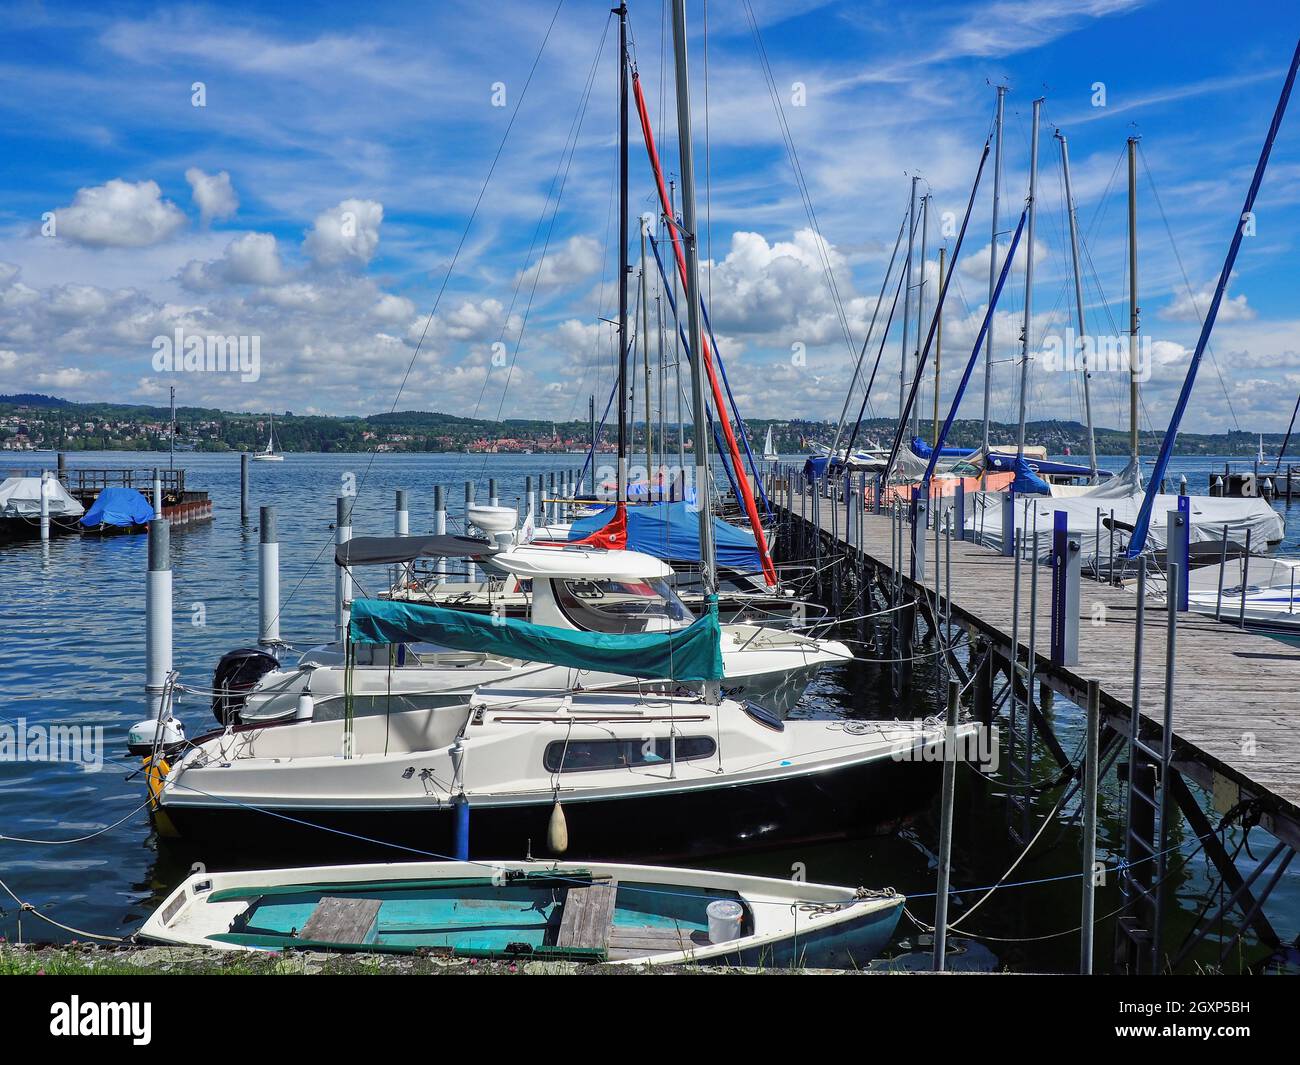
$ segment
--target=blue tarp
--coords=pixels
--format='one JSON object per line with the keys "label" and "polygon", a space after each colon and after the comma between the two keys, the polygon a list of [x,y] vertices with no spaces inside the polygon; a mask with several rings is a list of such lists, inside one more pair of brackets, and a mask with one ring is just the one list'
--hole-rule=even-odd
{"label": "blue tarp", "polygon": [[[1029,471],[1036,475],[1044,475],[1082,477],[1090,477],[1092,472],[1088,466],[1041,459],[1026,459],[1025,463]],[[1013,471],[1016,467],[1016,456],[994,452],[987,456],[985,462],[987,469],[998,471]],[[1106,471],[1099,471],[1102,481],[1108,478],[1112,475]]]}
{"label": "blue tarp", "polygon": [[92,528],[104,525],[122,528],[145,524],[155,517],[152,506],[139,490],[122,487],[106,487],[101,491],[80,521],[81,525]]}
{"label": "blue tarp", "polygon": [[1038,476],[1033,467],[1028,461],[1015,455],[991,453],[986,457],[987,469],[1002,472],[1014,472],[1016,476],[1011,489],[1018,494],[1039,494],[1050,495],[1050,486]]}
{"label": "blue tarp", "polygon": [[709,613],[685,628],[669,632],[614,634],[569,630],[510,618],[492,617],[421,604],[359,598],[352,603],[349,636],[353,643],[386,644],[425,642],[457,649],[493,653],[531,661],[545,662],[578,669],[615,673],[644,678],[684,681],[720,680],[724,676],[717,613]]}
{"label": "blue tarp", "polygon": [[[910,444],[911,449],[917,456],[928,459],[933,453],[933,447],[919,437],[912,437]],[[942,447],[939,453],[941,457],[966,457],[972,453],[970,448],[948,447]]]}
{"label": "blue tarp", "polygon": [[[628,549],[641,552],[668,562],[700,563],[701,559],[698,512],[683,501],[627,507]],[[717,565],[746,572],[758,572],[762,567],[754,535],[714,517],[713,527]],[[574,521],[569,534],[569,540],[582,540],[605,526],[614,515],[616,508],[611,504],[594,515]]]}

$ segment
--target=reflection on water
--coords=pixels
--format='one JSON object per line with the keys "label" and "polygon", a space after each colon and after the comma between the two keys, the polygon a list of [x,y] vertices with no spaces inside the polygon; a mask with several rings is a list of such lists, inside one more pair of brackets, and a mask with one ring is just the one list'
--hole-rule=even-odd
{"label": "reflection on water", "polygon": [[[128,933],[196,861],[215,869],[242,865],[240,839],[216,853],[157,841],[142,810],[143,784],[122,742],[127,728],[143,716],[145,538],[80,539],[74,536],[0,547],[6,577],[0,609],[6,652],[0,665],[4,720],[102,726],[108,747],[102,772],[46,762],[0,761],[0,835],[0,875],[17,893],[68,925],[100,933]],[[390,532],[395,489],[410,490],[411,532],[433,531],[433,486],[444,485],[456,526],[467,478],[479,482],[478,498],[486,499],[486,478],[497,477],[503,505],[523,500],[524,476],[581,466],[581,456],[355,455],[289,455],[283,464],[252,464],[252,503],[276,505],[281,546],[282,635],[298,649],[327,637],[333,609],[332,530],[338,486],[351,474],[361,486],[353,517],[357,534]],[[215,502],[214,522],[174,533],[175,661],[184,682],[205,687],[222,652],[256,641],[256,521],[242,528],[239,519],[239,459],[233,455],[179,456],[193,487],[209,490]],[[1077,967],[1078,933],[1042,938],[1077,928],[1080,903],[1078,828],[1068,807],[1061,824],[1050,827],[1011,880],[1050,882],[1002,889],[972,919],[969,931],[987,938],[955,942],[965,965],[979,969],[1072,970]],[[710,865],[772,875],[897,889],[914,897],[909,908],[923,924],[932,918],[938,810],[931,807],[895,835],[712,859]],[[964,766],[959,773],[954,854],[954,921],[1002,875],[1019,851],[1007,838],[1007,789]],[[864,660],[825,670],[795,714],[886,719],[936,713],[947,681],[936,658],[927,655],[917,663],[911,689],[901,700],[893,696],[888,666]],[[1218,880],[1200,854],[1170,863],[1179,913],[1169,922],[1171,943],[1185,933],[1201,905],[1218,903]],[[1300,929],[1300,873],[1287,875],[1267,908],[1281,939],[1292,942]],[[1099,857],[1112,863],[1122,830],[1121,790],[1112,770],[1103,785]],[[1065,750],[1073,755],[1082,745],[1082,721],[1075,709],[1059,699],[1050,712]],[[167,456],[87,454],[70,456],[71,466],[151,466]],[[1206,491],[1206,474],[1223,460],[1176,460],[1170,484],[1186,471],[1192,492]],[[192,733],[212,721],[205,699],[190,694],[179,705]],[[1109,964],[1113,921],[1103,920],[1096,937],[1098,966]],[[1108,916],[1118,904],[1114,881],[1099,887],[1097,913]],[[16,908],[5,902],[0,934],[16,935]],[[1056,777],[1055,764],[1043,757],[1035,784],[1046,786]],[[22,926],[25,937],[48,937],[53,931],[29,917]],[[375,591],[381,573],[359,575],[359,591]],[[905,919],[898,939],[926,943]],[[884,656],[867,645],[850,644],[864,658]],[[64,846],[14,841],[80,839]],[[1052,790],[1036,803],[1048,809],[1059,792]],[[1197,960],[1213,963],[1218,951],[1208,950]],[[857,640],[852,624],[836,635]],[[1267,853],[1261,830],[1256,854]],[[332,853],[323,839],[320,861]]]}

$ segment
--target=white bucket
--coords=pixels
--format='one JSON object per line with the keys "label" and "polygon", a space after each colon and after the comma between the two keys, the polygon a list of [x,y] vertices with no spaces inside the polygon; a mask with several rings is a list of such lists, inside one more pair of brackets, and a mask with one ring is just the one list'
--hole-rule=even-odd
{"label": "white bucket", "polygon": [[707,907],[708,929],[708,936],[711,943],[718,944],[732,941],[741,937],[744,910],[740,903],[730,900],[720,900],[712,901]]}

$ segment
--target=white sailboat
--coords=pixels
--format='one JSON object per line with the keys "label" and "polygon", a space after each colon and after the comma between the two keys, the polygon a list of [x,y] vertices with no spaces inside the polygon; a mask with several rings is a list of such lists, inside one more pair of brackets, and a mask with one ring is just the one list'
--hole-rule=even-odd
{"label": "white sailboat", "polygon": [[275,451],[274,446],[274,431],[273,414],[270,417],[270,427],[268,439],[265,449],[263,451],[254,453],[251,457],[254,461],[269,462],[280,462],[284,460],[283,454]]}
{"label": "white sailboat", "polygon": [[768,426],[763,449],[762,459],[769,461],[775,461],[781,457],[774,447],[772,427]]}

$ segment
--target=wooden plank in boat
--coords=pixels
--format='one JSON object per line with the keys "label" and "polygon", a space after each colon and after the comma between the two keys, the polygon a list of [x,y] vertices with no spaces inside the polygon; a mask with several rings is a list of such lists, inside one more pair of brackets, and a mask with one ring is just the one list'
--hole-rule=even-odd
{"label": "wooden plank in boat", "polygon": [[598,881],[587,885],[576,885],[569,887],[566,893],[556,942],[557,946],[596,949],[605,948],[611,934],[617,885],[617,881]]}
{"label": "wooden plank in boat", "polygon": [[708,945],[708,939],[701,933],[697,937],[687,930],[645,926],[621,926],[611,932],[608,942],[610,960],[617,960],[651,954],[673,953],[695,947]]}
{"label": "wooden plank in boat", "polygon": [[299,938],[321,943],[362,944],[374,942],[381,901],[376,899],[334,897],[322,897],[298,934]]}

